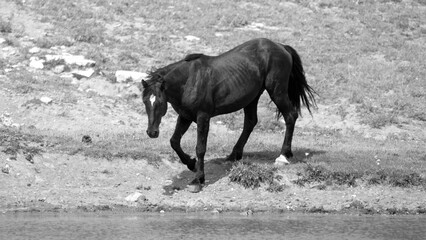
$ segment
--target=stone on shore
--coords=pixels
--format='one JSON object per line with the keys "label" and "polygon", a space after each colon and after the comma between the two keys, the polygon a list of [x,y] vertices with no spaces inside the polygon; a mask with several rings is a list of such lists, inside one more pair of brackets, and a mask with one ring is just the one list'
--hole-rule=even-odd
{"label": "stone on shore", "polygon": [[115,72],[116,81],[120,83],[125,82],[133,81],[134,82],[139,82],[142,80],[146,79],[148,76],[148,75],[149,74],[140,72],[132,71],[119,70]]}

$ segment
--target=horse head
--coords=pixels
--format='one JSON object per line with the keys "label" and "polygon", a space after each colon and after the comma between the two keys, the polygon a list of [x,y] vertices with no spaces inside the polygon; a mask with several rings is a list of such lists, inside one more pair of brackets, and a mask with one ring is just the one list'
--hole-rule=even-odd
{"label": "horse head", "polygon": [[159,135],[159,126],[161,122],[162,117],[166,114],[167,110],[167,101],[165,93],[165,83],[161,76],[151,74],[151,79],[146,81],[142,80],[143,91],[142,94],[142,99],[145,106],[146,111],[148,118],[148,124],[147,133],[149,137],[153,138],[157,138]]}

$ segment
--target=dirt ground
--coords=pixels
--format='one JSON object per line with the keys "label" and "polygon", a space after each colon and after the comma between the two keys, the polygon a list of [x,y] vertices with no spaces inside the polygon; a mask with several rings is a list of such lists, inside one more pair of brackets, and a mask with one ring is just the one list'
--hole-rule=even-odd
{"label": "dirt ground", "polygon": [[[421,189],[405,188],[397,188],[386,186],[333,187],[322,190],[313,187],[301,187],[290,182],[297,178],[295,170],[285,171],[283,182],[287,187],[283,192],[273,193],[266,191],[265,186],[258,189],[246,189],[235,183],[231,183],[228,176],[232,164],[223,160],[223,156],[211,152],[207,154],[206,173],[206,185],[200,193],[191,193],[184,188],[193,176],[178,160],[173,153],[164,155],[154,163],[146,159],[118,158],[111,159],[86,156],[78,153],[72,154],[49,150],[49,143],[36,143],[47,151],[35,155],[31,163],[22,152],[18,152],[15,159],[3,151],[0,155],[0,164],[11,166],[8,174],[0,173],[0,208],[1,212],[20,211],[98,211],[102,210],[125,211],[203,211],[215,213],[230,211],[252,214],[254,212],[283,212],[290,211],[313,212],[362,213],[423,213],[426,205],[425,191]],[[17,94],[4,87],[1,91],[0,108],[2,112],[2,127],[40,130],[40,136],[60,134],[79,140],[85,135],[92,136],[92,142],[100,141],[103,135],[116,135],[122,133],[134,133],[136,137],[145,136],[146,116],[135,112],[125,100],[99,95],[92,95],[79,91],[77,86],[68,90],[72,96],[78,96],[77,103],[60,103],[62,92],[34,92],[30,94]],[[232,136],[240,133],[213,122],[210,136]],[[307,124],[320,124],[312,121],[335,117],[321,105],[314,118],[300,121],[300,125]],[[175,116],[171,113],[162,125],[163,134],[170,137],[174,124]],[[413,138],[418,138],[423,130],[418,126],[413,125],[406,129],[417,128],[415,131],[398,129]],[[49,104],[39,103],[27,104],[32,100],[45,94],[55,100]],[[377,138],[390,134],[388,128],[369,132]],[[258,158],[270,158],[269,162],[273,164],[273,155],[258,154]],[[8,77],[0,76],[2,85],[7,86]],[[158,143],[145,137],[140,141],[152,141]],[[134,199],[125,199],[133,195]],[[161,143],[167,147],[169,143]]]}
{"label": "dirt ground", "polygon": [[[256,189],[247,189],[229,180],[228,175],[232,163],[227,162],[217,153],[208,153],[206,167],[206,185],[200,193],[191,193],[184,188],[193,176],[178,160],[175,154],[164,154],[154,163],[148,159],[118,158],[113,159],[92,157],[77,153],[71,154],[53,150],[52,142],[33,141],[26,144],[34,144],[46,151],[34,155],[30,162],[24,152],[20,152],[15,156],[8,154],[4,147],[0,145],[0,167],[9,167],[7,172],[0,172],[0,212],[29,211],[186,211],[203,211],[215,214],[231,211],[249,215],[258,212],[283,212],[292,211],[316,213],[348,213],[413,214],[426,213],[426,193],[423,189],[382,186],[332,187],[321,191],[314,186],[300,187],[290,181],[297,178],[296,171],[285,171],[283,182],[287,187],[283,192],[270,193],[263,187]],[[85,135],[91,136],[94,143],[106,136],[113,136],[125,133],[149,141],[144,135],[147,119],[123,98],[134,94],[138,95],[137,83],[111,83],[101,76],[78,80],[66,73],[57,74],[49,70],[32,69],[28,59],[0,72],[0,128],[6,129],[39,131],[40,136],[66,136],[78,141]],[[299,128],[319,128],[332,131],[336,130],[349,133],[354,131],[368,138],[381,140],[396,135],[409,141],[426,142],[426,123],[410,121],[403,125],[374,129],[360,123],[355,113],[354,106],[348,105],[347,114],[343,122],[338,112],[338,106],[320,104],[313,117],[302,118],[297,124]],[[22,46],[28,50],[34,45],[31,37],[37,37],[49,28],[48,24],[37,25],[31,17],[16,10],[15,17],[28,38],[22,38],[20,47],[9,46],[1,42],[2,58],[11,61]],[[22,93],[14,84],[9,76],[10,72],[29,71],[39,83],[48,78],[60,79],[65,82],[67,87],[57,88],[36,88],[27,93]],[[239,133],[213,121],[211,136],[234,136]],[[170,136],[174,125],[175,115],[170,113],[162,125],[163,134]],[[45,103],[37,100],[44,96],[51,98],[53,102]],[[48,49],[56,54],[70,49]],[[154,144],[161,144],[169,148],[167,143],[152,140]],[[269,158],[273,162],[272,156],[259,154],[259,158]],[[132,100],[137,103],[142,107],[141,100]],[[0,13],[7,8],[2,6]]]}

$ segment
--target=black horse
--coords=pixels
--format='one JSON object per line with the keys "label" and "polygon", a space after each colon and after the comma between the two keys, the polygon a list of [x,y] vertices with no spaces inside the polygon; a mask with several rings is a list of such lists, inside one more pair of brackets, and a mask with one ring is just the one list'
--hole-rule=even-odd
{"label": "black horse", "polygon": [[[310,113],[310,106],[315,105],[314,90],[307,84],[299,55],[292,47],[280,44],[267,39],[255,39],[244,43],[227,52],[217,56],[208,56],[201,54],[190,54],[182,60],[151,72],[148,81],[142,81],[143,89],[142,99],[145,105],[148,118],[148,126],[147,133],[149,137],[154,138],[158,137],[160,123],[167,110],[168,101],[179,115],[174,133],[170,140],[171,145],[183,163],[192,171],[196,173],[195,179],[190,183],[190,191],[199,192],[205,181],[204,162],[210,118],[218,115],[225,114],[244,109],[244,124],[242,133],[227,160],[238,160],[242,158],[243,148],[258,120],[257,115],[257,104],[262,93],[266,89],[272,101],[276,104],[278,117],[281,113],[286,123],[286,130],[280,156],[275,160],[275,164],[288,164],[287,158],[292,158],[291,144],[296,120],[300,114],[301,102],[307,107]],[[180,143],[183,136],[193,121],[197,124],[197,133],[196,156],[198,160],[192,158],[182,150]]]}

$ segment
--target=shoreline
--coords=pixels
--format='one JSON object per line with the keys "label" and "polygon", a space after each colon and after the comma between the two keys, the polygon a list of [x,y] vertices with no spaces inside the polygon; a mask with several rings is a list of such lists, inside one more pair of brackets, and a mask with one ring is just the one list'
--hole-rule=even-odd
{"label": "shoreline", "polygon": [[309,208],[303,208],[291,210],[283,209],[251,209],[237,208],[231,209],[205,208],[202,209],[162,205],[163,206],[137,206],[113,205],[83,205],[73,208],[69,208],[58,206],[40,206],[36,205],[27,207],[11,208],[4,208],[0,209],[0,214],[5,215],[11,214],[32,213],[41,213],[45,214],[54,213],[66,214],[91,213],[112,213],[116,214],[121,213],[125,213],[129,214],[136,213],[147,213],[170,214],[178,213],[189,214],[198,213],[196,214],[215,215],[239,215],[243,216],[260,215],[310,214],[324,214],[347,215],[352,215],[395,216],[426,216],[426,207],[415,210],[401,209],[391,208],[379,210],[377,209],[355,209],[333,210],[326,210],[322,208],[313,207]]}

